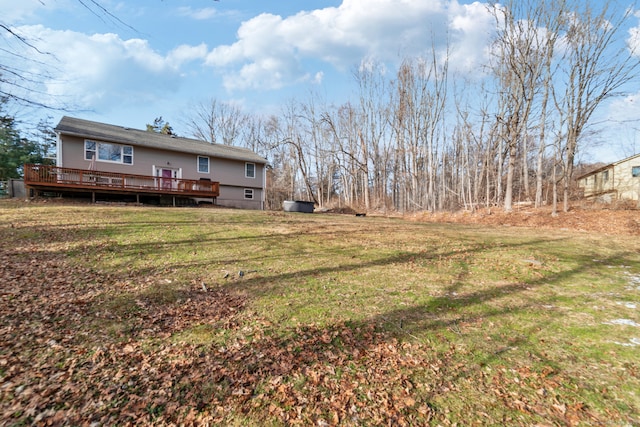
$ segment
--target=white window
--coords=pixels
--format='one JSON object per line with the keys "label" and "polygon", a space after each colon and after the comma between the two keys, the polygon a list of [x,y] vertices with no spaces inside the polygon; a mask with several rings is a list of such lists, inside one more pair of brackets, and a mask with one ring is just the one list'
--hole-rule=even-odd
{"label": "white window", "polygon": [[97,145],[95,141],[85,140],[85,160],[93,160],[96,154],[96,145]]}
{"label": "white window", "polygon": [[198,156],[198,172],[207,174],[209,173],[210,161],[209,157],[202,156]]}
{"label": "white window", "polygon": [[254,190],[252,189],[244,189],[244,199],[253,199],[254,197]]}
{"label": "white window", "polygon": [[133,164],[133,147],[131,146],[85,140],[85,160],[91,160],[94,158],[98,161],[128,164]]}
{"label": "white window", "polygon": [[248,178],[255,178],[255,163],[245,163],[245,177]]}
{"label": "white window", "polygon": [[131,146],[122,146],[122,162],[126,164],[133,164],[133,147]]}

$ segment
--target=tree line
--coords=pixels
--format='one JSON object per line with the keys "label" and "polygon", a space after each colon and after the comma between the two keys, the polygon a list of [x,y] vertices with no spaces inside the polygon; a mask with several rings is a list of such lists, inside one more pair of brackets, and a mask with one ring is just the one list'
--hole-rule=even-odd
{"label": "tree line", "polygon": [[25,163],[46,164],[54,164],[53,158],[55,154],[56,136],[49,119],[42,120],[31,130],[26,132],[20,128],[20,124],[14,115],[7,112],[5,108],[7,102],[6,98],[0,98],[0,181],[6,181],[10,179],[20,179],[23,175],[23,168]]}
{"label": "tree line", "polygon": [[[357,97],[340,105],[330,104],[313,92],[305,99],[293,99],[283,105],[279,114],[264,116],[244,113],[239,106],[213,99],[192,108],[186,124],[190,136],[214,143],[245,146],[268,158],[267,208],[280,209],[284,200],[312,200],[322,207],[349,207],[403,212],[471,209],[498,205],[510,211],[516,202],[529,202],[537,206],[552,204],[555,213],[560,202],[564,210],[568,210],[578,151],[588,139],[594,114],[603,103],[632,87],[640,60],[627,30],[635,16],[633,8],[619,9],[614,2],[586,2],[579,0],[513,0],[504,4],[486,4],[495,22],[495,32],[486,62],[472,77],[465,78],[450,69],[450,51],[433,48],[426,55],[404,59],[392,76],[384,64],[366,60],[352,73]],[[146,129],[154,131],[174,131],[161,117]]]}
{"label": "tree line", "polygon": [[516,202],[529,202],[537,206],[548,204],[568,210],[579,147],[588,139],[594,112],[607,100],[620,95],[634,80],[640,60],[634,46],[625,39],[634,10],[614,8],[614,4],[578,1],[515,0],[504,5],[488,4],[496,27],[488,61],[473,79],[463,79],[450,70],[448,53],[432,49],[428,55],[405,59],[390,79],[383,64],[364,61],[354,74],[358,98],[341,105],[329,105],[314,93],[305,100],[290,100],[277,116],[259,117],[244,114],[240,108],[214,99],[197,107],[187,122],[192,136],[212,142],[250,147],[269,160],[267,205],[277,210],[286,199],[312,200],[320,206],[343,206],[404,212],[467,209],[499,205],[510,211]]}

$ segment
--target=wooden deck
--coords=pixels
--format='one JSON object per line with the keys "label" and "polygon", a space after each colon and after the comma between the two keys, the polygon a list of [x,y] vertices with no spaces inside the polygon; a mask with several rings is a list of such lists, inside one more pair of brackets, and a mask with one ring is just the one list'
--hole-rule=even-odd
{"label": "wooden deck", "polygon": [[219,196],[219,182],[204,180],[195,180],[172,178],[167,178],[150,176],[68,168],[54,166],[26,164],[24,168],[24,180],[26,188],[32,188],[38,191],[58,191],[91,192],[95,197],[95,193],[105,193],[139,195],[150,195],[184,197],[205,198],[215,198]]}

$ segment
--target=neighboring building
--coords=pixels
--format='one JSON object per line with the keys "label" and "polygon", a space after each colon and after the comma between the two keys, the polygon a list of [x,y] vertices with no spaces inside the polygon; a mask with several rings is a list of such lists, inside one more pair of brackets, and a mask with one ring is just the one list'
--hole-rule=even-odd
{"label": "neighboring building", "polygon": [[599,168],[577,178],[578,186],[583,190],[585,198],[597,199],[603,202],[610,203],[614,201],[627,200],[632,200],[636,201],[640,200],[640,153],[614,163]]}
{"label": "neighboring building", "polygon": [[[148,190],[146,183],[141,184],[143,175],[149,178],[157,193],[166,191],[170,194],[188,187],[191,194],[184,193],[202,199],[203,194],[196,194],[190,190],[203,183],[219,183],[219,194],[209,200],[221,206],[251,209],[263,209],[265,196],[265,173],[267,160],[247,149],[217,144],[186,138],[89,121],[65,116],[55,128],[58,138],[56,167],[87,171],[114,173],[101,182],[109,182],[112,189],[122,185],[118,190],[130,192],[135,191],[133,186],[124,186],[126,181],[134,182],[135,178],[127,179],[129,175],[141,176],[136,187]],[[57,183],[61,182],[59,169]],[[114,174],[121,174],[122,179]]]}

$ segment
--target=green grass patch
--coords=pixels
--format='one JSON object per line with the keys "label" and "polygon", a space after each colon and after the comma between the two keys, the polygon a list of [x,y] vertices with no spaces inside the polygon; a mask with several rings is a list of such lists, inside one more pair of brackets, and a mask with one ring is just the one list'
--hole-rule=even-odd
{"label": "green grass patch", "polygon": [[[23,208],[1,208],[0,237],[19,262],[33,251],[59,257],[83,274],[74,274],[75,289],[85,283],[96,293],[89,303],[70,298],[72,313],[88,356],[110,339],[128,355],[144,348],[140,361],[156,352],[185,352],[155,362],[159,371],[171,365],[176,378],[166,377],[164,385],[198,416],[211,415],[210,423],[275,425],[298,419],[303,423],[356,425],[390,421],[378,412],[392,407],[407,424],[560,424],[608,422],[633,424],[640,421],[640,367],[640,244],[635,237],[587,234],[569,231],[415,223],[397,219],[327,215],[296,215],[217,209],[31,205]],[[161,396],[141,407],[149,420],[166,421],[172,412],[171,399]],[[14,308],[20,298],[8,293],[4,302]],[[186,372],[197,372],[200,377],[189,379]],[[7,366],[1,366],[0,375],[9,375]],[[33,276],[44,281],[46,273]]]}

